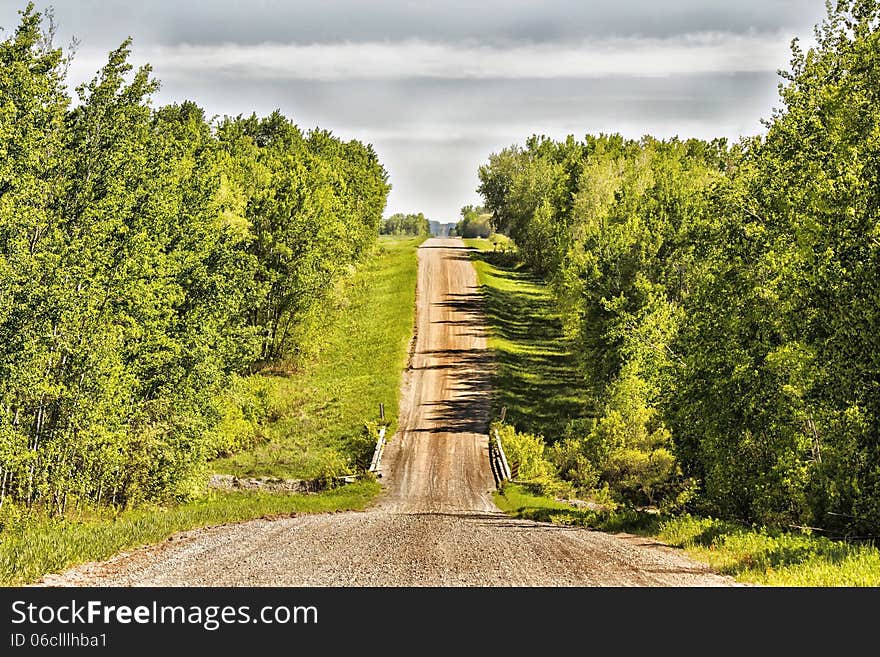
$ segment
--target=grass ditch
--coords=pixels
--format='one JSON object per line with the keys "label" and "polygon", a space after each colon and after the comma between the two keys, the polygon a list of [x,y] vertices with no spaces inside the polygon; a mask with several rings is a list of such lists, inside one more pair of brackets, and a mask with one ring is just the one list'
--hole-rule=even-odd
{"label": "grass ditch", "polygon": [[583,417],[587,410],[587,400],[571,353],[567,348],[559,316],[555,310],[550,291],[544,283],[518,264],[514,252],[498,250],[489,239],[465,239],[466,245],[475,249],[472,258],[485,300],[485,310],[490,331],[489,346],[493,351],[496,365],[493,376],[493,415],[498,418],[502,407],[507,407],[507,421],[521,431],[542,435],[551,443],[563,436],[566,425],[573,419]]}

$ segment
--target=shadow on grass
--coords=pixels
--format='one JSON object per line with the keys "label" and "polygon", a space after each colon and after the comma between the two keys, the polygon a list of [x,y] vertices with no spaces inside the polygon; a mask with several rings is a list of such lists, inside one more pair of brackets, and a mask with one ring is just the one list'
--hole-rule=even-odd
{"label": "shadow on grass", "polygon": [[496,502],[503,511],[514,518],[578,527],[584,527],[612,533],[623,532],[654,537],[668,516],[635,509],[579,508],[562,501],[546,496],[542,484],[535,482],[507,482],[496,495]]}
{"label": "shadow on grass", "polygon": [[511,254],[475,250],[471,252],[472,259],[489,264],[488,275],[499,280],[499,285],[482,285],[486,319],[494,335],[502,341],[495,349],[493,413],[498,416],[502,407],[508,407],[507,420],[519,430],[543,435],[551,443],[561,438],[568,421],[586,416],[588,411],[581,378],[565,342],[560,321],[545,283],[519,266]]}

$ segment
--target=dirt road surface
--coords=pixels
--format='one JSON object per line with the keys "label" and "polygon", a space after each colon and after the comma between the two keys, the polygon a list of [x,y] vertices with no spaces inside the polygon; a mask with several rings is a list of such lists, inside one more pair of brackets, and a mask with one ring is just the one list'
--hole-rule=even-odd
{"label": "dirt road surface", "polygon": [[713,586],[733,583],[674,550],[645,539],[510,519],[492,504],[493,481],[488,460],[489,360],[476,275],[464,245],[459,239],[429,239],[419,250],[417,332],[411,367],[405,379],[400,429],[387,448],[382,467],[386,488],[378,505],[368,511],[264,520],[184,532],[163,543],[124,553],[106,562],[87,564],[43,580],[48,585],[147,586],[505,586],[588,586]]}

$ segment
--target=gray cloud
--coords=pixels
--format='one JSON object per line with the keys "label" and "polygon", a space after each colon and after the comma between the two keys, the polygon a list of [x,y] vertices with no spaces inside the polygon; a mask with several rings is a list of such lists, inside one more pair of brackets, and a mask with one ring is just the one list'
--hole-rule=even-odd
{"label": "gray cloud", "polygon": [[[536,133],[559,137],[597,132],[620,132],[627,136],[735,137],[759,132],[776,101],[776,69],[787,66],[787,43],[793,36],[810,37],[812,25],[824,14],[823,0],[740,0],[737,4],[694,0],[574,0],[461,2],[360,1],[302,2],[209,0],[136,2],[123,0],[54,0],[62,40],[77,34],[83,45],[71,73],[74,83],[93,75],[108,51],[129,34],[135,38],[133,61],[151,61],[162,85],[155,104],[194,99],[211,114],[266,114],[277,107],[304,127],[319,125],[343,136],[373,143],[391,175],[392,191],[388,210],[423,211],[436,219],[453,220],[460,206],[476,201],[476,169],[492,152]],[[0,24],[10,29],[16,22],[13,3],[0,4]],[[697,43],[711,33],[715,46]]]}
{"label": "gray cloud", "polygon": [[[805,32],[825,10],[822,0],[743,0],[733,3],[704,0],[481,0],[412,1],[392,0],[328,0],[307,2],[284,0],[156,0],[135,3],[128,0],[52,0],[67,32],[73,32],[90,41],[111,42],[129,34],[152,43],[170,44],[291,42],[302,43],[417,39],[459,42],[464,40],[492,44],[514,41],[554,42],[599,37],[639,35],[659,38],[691,32],[716,31],[744,32],[750,29],[769,33],[781,29]],[[12,14],[13,6],[3,11]]]}
{"label": "gray cloud", "polygon": [[[783,34],[711,32],[690,34],[662,39],[637,37],[597,39],[576,43],[479,46],[412,40],[392,42],[300,44],[288,43],[156,46],[136,48],[135,59],[149,61],[164,79],[212,77],[225,79],[330,80],[421,78],[448,79],[518,79],[630,77],[643,77],[775,70],[777,62],[784,61],[788,48]],[[87,49],[78,54],[73,76],[90,73],[100,66],[105,54],[93,49]]]}

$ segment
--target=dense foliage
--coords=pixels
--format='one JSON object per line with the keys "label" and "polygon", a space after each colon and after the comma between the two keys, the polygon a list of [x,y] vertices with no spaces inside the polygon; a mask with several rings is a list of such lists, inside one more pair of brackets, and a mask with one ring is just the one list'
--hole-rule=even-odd
{"label": "dense foliage", "polygon": [[571,423],[566,436],[549,436],[556,464],[567,478],[586,489],[606,487],[621,498],[638,503],[689,499],[706,511],[752,522],[801,524],[858,534],[880,531],[880,26],[880,4],[875,0],[841,1],[829,6],[828,18],[816,31],[817,45],[805,53],[795,42],[791,69],[780,88],[782,105],[767,123],[767,135],[730,146],[723,141],[629,139],[607,135],[558,142],[536,137],[492,156],[480,172],[482,195],[497,227],[517,241],[522,259],[551,282],[587,386],[600,412],[592,419]]}
{"label": "dense foliage", "polygon": [[462,218],[455,226],[455,234],[465,238],[484,238],[489,237],[492,231],[491,223],[492,215],[484,208],[467,205],[462,208],[460,213]]}
{"label": "dense foliage", "polygon": [[321,130],[305,134],[278,112],[266,118],[228,118],[212,125],[192,102],[152,110],[149,99],[158,86],[148,67],[132,70],[127,42],[110,54],[109,61],[92,81],[78,88],[75,108],[65,89],[66,59],[32,5],[22,12],[20,25],[0,46],[0,500],[47,505],[61,512],[71,501],[127,503],[187,495],[194,487],[207,459],[220,450],[211,431],[227,419],[225,406],[237,397],[237,376],[286,357],[296,349],[297,326],[322,300],[338,276],[360,258],[375,240],[388,193],[387,176],[370,145],[341,141]]}
{"label": "dense foliage", "polygon": [[396,213],[385,219],[382,223],[379,230],[380,234],[387,235],[401,236],[405,235],[414,236],[423,236],[430,235],[431,231],[430,222],[422,213],[412,214]]}

